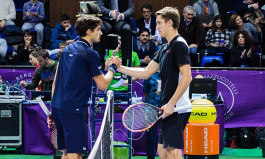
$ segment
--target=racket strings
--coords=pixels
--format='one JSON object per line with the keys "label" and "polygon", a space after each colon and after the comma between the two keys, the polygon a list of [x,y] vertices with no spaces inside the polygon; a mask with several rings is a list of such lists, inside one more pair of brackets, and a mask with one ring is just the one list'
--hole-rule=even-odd
{"label": "racket strings", "polygon": [[53,145],[56,150],[58,151],[57,136],[57,130],[54,125],[51,127],[50,134],[50,138]]}
{"label": "racket strings", "polygon": [[152,125],[158,118],[158,109],[152,106],[150,106],[146,104],[141,104],[143,105],[137,105],[133,107],[127,111],[124,117],[124,121],[128,128],[132,130],[140,130],[148,127]]}

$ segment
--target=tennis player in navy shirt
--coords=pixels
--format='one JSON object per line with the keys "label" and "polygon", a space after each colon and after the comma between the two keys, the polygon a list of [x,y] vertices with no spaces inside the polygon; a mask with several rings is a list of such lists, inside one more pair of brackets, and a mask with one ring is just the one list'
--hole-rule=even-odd
{"label": "tennis player in navy shirt", "polygon": [[81,159],[82,155],[81,154],[86,152],[86,141],[87,137],[86,118],[85,119],[88,106],[88,102],[92,85],[92,77],[100,90],[104,90],[107,88],[111,81],[116,70],[115,60],[120,60],[117,58],[112,57],[111,62],[109,66],[109,70],[105,76],[103,75],[100,64],[100,58],[97,52],[90,47],[93,42],[99,42],[102,34],[101,27],[102,22],[99,18],[91,16],[84,16],[79,18],[78,18],[75,26],[78,34],[81,38],[66,47],[62,53],[59,62],[56,73],[52,91],[53,96],[51,104],[51,111],[52,117],[47,119],[49,127],[53,119],[55,123],[57,130],[58,149],[63,151],[62,159]]}
{"label": "tennis player in navy shirt", "polygon": [[167,38],[168,44],[163,45],[153,60],[148,65],[146,68],[131,68],[123,66],[119,63],[117,63],[118,71],[131,76],[139,78],[148,79],[151,75],[160,70],[162,84],[161,87],[161,103],[160,107],[164,109],[162,117],[163,118],[160,122],[160,132],[159,137],[158,152],[161,159],[182,159],[183,139],[184,130],[190,116],[191,108],[183,110],[173,113],[174,107],[178,107],[186,105],[191,105],[189,98],[188,88],[191,81],[192,80],[190,63],[189,50],[187,43],[178,33],[180,18],[178,10],[171,7],[166,7],[156,12],[157,20],[157,26],[156,28],[159,32],[161,36]]}

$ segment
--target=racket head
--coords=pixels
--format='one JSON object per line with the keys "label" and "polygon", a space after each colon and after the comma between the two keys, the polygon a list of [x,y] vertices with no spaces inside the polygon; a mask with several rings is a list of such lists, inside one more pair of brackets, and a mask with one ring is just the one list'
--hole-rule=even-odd
{"label": "racket head", "polygon": [[50,129],[50,139],[53,146],[55,150],[60,151],[58,152],[63,152],[63,151],[58,149],[57,134],[57,130],[55,125],[54,122]]}
{"label": "racket head", "polygon": [[158,114],[160,109],[160,108],[157,107],[147,103],[137,103],[128,107],[124,112],[122,118],[122,122],[125,128],[133,132],[142,132],[147,130],[153,126],[161,117],[162,116]]}

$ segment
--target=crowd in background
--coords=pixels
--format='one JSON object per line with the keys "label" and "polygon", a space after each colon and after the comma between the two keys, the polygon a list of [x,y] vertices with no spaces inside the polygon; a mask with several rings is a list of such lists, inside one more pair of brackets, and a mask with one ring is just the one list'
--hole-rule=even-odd
{"label": "crowd in background", "polygon": [[[236,5],[235,10],[235,14],[231,14],[229,21],[229,28],[225,27],[224,20],[219,11],[218,4],[212,0],[198,0],[192,4],[184,7],[182,16],[180,22],[179,33],[187,42],[190,48],[190,55],[193,66],[201,66],[200,62],[204,56],[221,56],[223,62],[215,65],[206,65],[204,66],[248,67],[259,66],[260,55],[264,46],[262,36],[264,29],[265,22],[264,17],[265,7],[262,1],[258,2],[251,0],[244,0]],[[44,5],[41,1],[33,0],[24,3],[23,10],[23,19],[24,23],[22,28],[17,27],[14,22],[16,15],[15,5],[13,0],[8,0],[0,6],[0,64],[19,65],[29,65],[29,55],[32,51],[40,48],[47,49],[52,59],[58,59],[60,53],[59,48],[59,43],[63,42],[69,44],[78,38],[74,25],[70,23],[70,19],[67,14],[63,14],[55,28],[44,29],[47,22]],[[141,66],[147,65],[151,61],[154,56],[155,51],[159,50],[162,45],[166,43],[165,39],[160,37],[158,30],[156,28],[156,19],[150,4],[144,4],[141,8],[142,18],[135,20],[133,19],[134,11],[134,1],[129,0],[129,7],[120,7],[121,19],[116,23],[114,28],[110,27],[114,24],[108,22],[112,15],[108,17],[103,17],[104,20],[102,29],[103,33],[100,43],[95,44],[94,48],[98,51],[101,59],[101,63],[104,63],[106,51],[104,46],[108,43],[106,37],[110,33],[120,34],[123,44],[119,47],[123,48],[123,62],[127,60],[131,51],[135,51],[139,57]],[[106,7],[102,7],[105,1],[98,0],[98,5],[103,13],[109,11]],[[130,44],[131,40],[130,36],[134,36],[133,41],[133,48]],[[238,31],[243,31],[242,34],[235,34]],[[234,35],[238,35],[238,37],[233,37]],[[249,44],[249,35],[251,40]],[[135,32],[130,33],[133,29]]]}

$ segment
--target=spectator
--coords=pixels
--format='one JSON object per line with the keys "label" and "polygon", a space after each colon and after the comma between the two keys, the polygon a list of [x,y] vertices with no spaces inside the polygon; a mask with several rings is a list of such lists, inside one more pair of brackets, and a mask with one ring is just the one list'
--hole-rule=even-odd
{"label": "spectator", "polygon": [[[128,90],[128,80],[127,75],[125,75],[119,72],[116,72],[114,75],[114,77],[111,82],[109,86],[108,87],[109,90],[112,90],[118,93],[121,92],[127,92]],[[109,54],[106,57],[105,68],[105,72],[107,69],[107,67],[109,64],[111,56],[119,56],[117,57],[122,58],[122,50],[120,49],[121,43],[121,38],[119,35],[118,40],[118,45],[116,49],[114,50],[109,50]],[[132,67],[140,67],[140,63],[139,58],[136,52],[132,52]],[[124,80],[124,82],[122,85],[116,86],[112,86],[116,84],[121,80]],[[138,78],[132,77],[132,82],[136,81],[137,79]],[[127,61],[127,67],[129,64],[128,59]]]}
{"label": "spectator", "polygon": [[0,29],[2,29],[6,26],[11,25],[15,25],[15,23],[13,22],[16,18],[16,13],[15,6],[13,0],[0,0]]}
{"label": "spectator", "polygon": [[59,46],[60,51],[55,55],[54,60],[59,61],[60,56],[65,47],[68,45],[66,42],[61,42],[60,41]]}
{"label": "spectator", "polygon": [[194,16],[198,17],[202,24],[207,30],[212,27],[212,21],[215,16],[219,15],[219,12],[218,5],[215,1],[211,0],[199,0],[193,4],[194,12]]}
{"label": "spectator", "polygon": [[37,33],[37,44],[40,46],[42,46],[43,38],[43,31],[44,27],[42,23],[42,22],[45,17],[44,7],[43,3],[40,2],[36,0],[31,0],[28,2],[24,3],[23,10],[23,19],[25,23],[23,24],[22,28],[23,32],[25,30],[35,29]]}
{"label": "spectator", "polygon": [[98,5],[102,12],[103,16],[103,24],[101,29],[102,29],[103,34],[99,43],[95,45],[95,48],[98,52],[100,56],[101,61],[102,65],[104,63],[105,47],[104,47],[107,42],[106,37],[109,33],[113,33],[114,32],[121,36],[122,45],[121,46],[122,51],[123,49],[122,60],[122,64],[126,66],[127,64],[127,58],[128,60],[131,55],[132,51],[132,32],[130,24],[130,19],[134,14],[134,4],[133,0],[119,0],[119,3],[117,3],[117,0],[109,1],[111,0],[97,0]]}
{"label": "spectator", "polygon": [[194,17],[194,10],[192,6],[188,5],[189,6],[185,6],[183,10],[183,16],[181,16],[180,21],[180,26],[178,30],[180,35],[185,39],[190,49],[190,56],[193,67],[198,65],[196,58],[197,58],[197,50],[201,48],[205,38],[206,34],[204,27],[203,27],[201,22],[196,18],[198,17]]}
{"label": "spectator", "polygon": [[253,0],[243,0],[243,2],[239,3],[236,6],[235,4],[235,9],[236,13],[240,14],[244,21],[248,21],[255,25],[255,19],[258,19],[260,23],[261,21],[264,26],[265,23],[264,16],[262,12],[259,8],[259,3],[253,3]]}
{"label": "spectator", "polygon": [[19,84],[27,89],[34,89],[39,86],[38,85],[41,79],[42,83],[41,84],[43,91],[51,91],[55,73],[58,62],[53,61],[49,59],[49,53],[45,50],[41,50],[38,52],[38,56],[37,58],[40,65],[41,66],[37,68],[34,74],[32,81],[32,83],[28,84],[24,81],[21,81]]}
{"label": "spectator", "polygon": [[68,15],[66,14],[65,14],[61,16],[60,20],[54,29],[53,33],[52,34],[52,41],[51,50],[53,49],[57,49],[59,47],[59,43],[62,42],[66,42],[68,44],[72,43],[76,37],[77,35],[76,31],[74,26],[70,24],[70,19]]}
{"label": "spectator", "polygon": [[231,67],[247,67],[252,66],[252,51],[250,45],[251,47],[251,38],[248,33],[249,32],[243,31],[236,31],[233,37],[233,46],[230,51],[230,55]]}
{"label": "spectator", "polygon": [[[160,102],[161,84],[161,79],[160,74],[159,72],[155,72],[151,77],[146,80],[144,80],[143,90],[145,98],[145,103],[148,103],[158,107],[160,106]],[[157,134],[157,125],[158,125],[157,123],[149,129],[146,133],[146,151],[147,159],[155,159],[156,153],[155,142],[157,137],[156,132]]]}
{"label": "spectator", "polygon": [[243,23],[243,21],[240,15],[238,14],[233,14],[230,18],[229,24],[232,30],[231,31],[231,37],[233,37],[234,33],[239,30],[242,31],[244,30],[248,32],[248,33],[251,37],[252,42],[251,45],[252,50],[254,53],[260,51],[260,43],[257,36],[261,34],[261,30],[259,26],[258,24],[257,26],[258,20],[255,20],[256,25],[255,26],[250,23]]}
{"label": "spectator", "polygon": [[29,62],[30,62],[32,66],[36,66],[35,71],[40,65],[38,63],[37,56],[38,58],[38,52],[36,51],[32,51],[29,55]]}
{"label": "spectator", "polygon": [[6,59],[5,61],[5,56],[7,51],[8,45],[7,47],[7,43],[5,39],[0,38],[0,65],[6,65],[7,63]]}
{"label": "spectator", "polygon": [[230,37],[230,32],[226,29],[225,28],[223,24],[223,20],[221,16],[219,15],[214,18],[212,29],[209,29],[207,32],[205,40],[205,43],[208,48],[208,51],[210,55],[216,55],[216,53],[223,53],[222,58],[223,56],[224,62],[224,66],[229,66],[229,55]]}
{"label": "spectator", "polygon": [[154,40],[152,41],[155,42],[156,46],[162,44],[162,40],[160,35],[156,28],[156,16],[154,15],[152,15],[152,6],[149,4],[143,4],[143,6],[141,8],[142,16],[144,16],[136,21],[137,29],[138,31],[142,28],[144,27],[148,29],[149,29],[150,35],[150,40]]}
{"label": "spectator", "polygon": [[[36,66],[35,70],[36,72],[37,68],[41,65],[39,65],[37,60],[38,54],[38,52],[36,51],[32,51],[29,55],[29,62],[33,65],[31,66]],[[40,81],[37,88],[33,89],[36,91],[43,91],[41,87],[42,80],[40,80]]]}
{"label": "spectator", "polygon": [[137,53],[140,60],[141,65],[148,65],[150,61],[154,58],[154,54],[157,49],[156,48],[156,44],[151,41],[150,40],[150,34],[148,29],[146,28],[142,28],[139,32],[139,34],[137,42],[135,43],[134,44],[133,50]]}
{"label": "spectator", "polygon": [[18,63],[20,65],[30,65],[29,58],[29,54],[33,51],[34,51],[36,45],[35,43],[35,39],[33,39],[33,34],[30,30],[26,30],[22,32],[22,40],[23,40],[22,44],[19,45],[17,49],[17,53]]}

